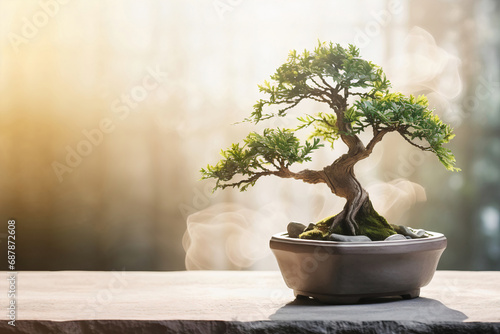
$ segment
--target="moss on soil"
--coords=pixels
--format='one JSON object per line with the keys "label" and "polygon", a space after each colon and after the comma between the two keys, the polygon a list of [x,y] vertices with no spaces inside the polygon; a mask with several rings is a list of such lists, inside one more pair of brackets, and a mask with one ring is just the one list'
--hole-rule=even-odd
{"label": "moss on soil", "polygon": [[[369,199],[362,207],[356,216],[355,220],[359,228],[356,235],[364,235],[368,237],[373,241],[378,241],[385,240],[387,237],[396,233],[390,224],[386,220],[386,219],[377,213]],[[304,239],[327,240],[330,233],[329,229],[333,222],[335,215],[323,219],[315,224],[315,228],[300,234],[299,238]],[[352,234],[346,223],[342,222],[333,229],[332,233],[347,235],[352,235]]]}

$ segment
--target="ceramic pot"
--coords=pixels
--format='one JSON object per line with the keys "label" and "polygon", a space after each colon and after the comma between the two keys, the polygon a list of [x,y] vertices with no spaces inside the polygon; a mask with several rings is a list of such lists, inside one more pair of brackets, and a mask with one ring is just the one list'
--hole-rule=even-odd
{"label": "ceramic pot", "polygon": [[294,290],[295,297],[311,297],[325,303],[338,304],[351,304],[367,298],[395,296],[401,296],[405,299],[419,297],[420,289],[431,281],[441,255],[447,244],[447,239],[443,234],[426,231],[431,237],[419,239],[365,242],[343,242],[310,240],[290,238],[284,233],[274,235],[270,241],[270,246],[276,258],[283,277],[288,287]]}

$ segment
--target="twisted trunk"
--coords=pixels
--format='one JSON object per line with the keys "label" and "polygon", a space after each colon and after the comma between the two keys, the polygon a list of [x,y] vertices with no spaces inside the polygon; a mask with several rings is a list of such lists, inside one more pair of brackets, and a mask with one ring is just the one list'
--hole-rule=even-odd
{"label": "twisted trunk", "polygon": [[359,234],[359,227],[356,221],[356,216],[363,205],[369,199],[368,194],[356,178],[354,174],[354,165],[349,163],[344,159],[341,158],[333,164],[323,169],[323,171],[330,187],[333,193],[346,199],[346,203],[343,210],[334,219],[330,227],[330,231],[332,231],[340,224],[344,224],[344,227],[353,235]]}
{"label": "twisted trunk", "polygon": [[335,161],[332,165],[325,167],[322,172],[323,177],[333,193],[346,199],[346,203],[342,211],[337,215],[327,220],[329,227],[328,233],[335,233],[357,235],[366,235],[373,240],[383,240],[388,236],[395,233],[387,221],[374,210],[368,194],[356,178],[354,172],[354,165],[359,161],[368,157],[371,153],[374,147],[388,131],[374,133],[374,137],[366,148],[358,136],[352,134],[351,124],[344,122],[344,111],[347,107],[346,101],[348,94],[346,89],[344,101],[341,108],[334,108],[337,115],[337,126],[341,135],[341,139],[348,147],[348,152]]}
{"label": "twisted trunk", "polygon": [[342,211],[338,214],[328,218],[323,221],[324,225],[328,226],[328,234],[334,233],[348,235],[365,235],[374,240],[383,240],[395,232],[391,226],[385,219],[377,213],[373,207],[368,194],[356,178],[354,172],[354,164],[359,160],[347,154],[336,160],[332,165],[322,169],[323,177],[333,193],[346,199],[346,203]]}

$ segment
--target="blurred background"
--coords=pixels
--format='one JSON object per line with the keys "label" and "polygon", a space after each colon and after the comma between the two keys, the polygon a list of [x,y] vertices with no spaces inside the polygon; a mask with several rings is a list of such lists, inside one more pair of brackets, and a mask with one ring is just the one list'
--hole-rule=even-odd
{"label": "blurred background", "polygon": [[[0,0],[0,218],[0,243],[5,249],[8,219],[16,219],[17,270],[172,270],[199,269],[273,270],[278,268],[268,246],[270,235],[285,230],[288,221],[313,222],[342,210],[343,200],[332,195],[327,187],[274,178],[263,179],[245,193],[229,190],[212,193],[213,182],[200,180],[199,168],[218,162],[220,149],[242,140],[248,132],[266,126],[295,127],[294,117],[270,121],[258,127],[236,123],[248,116],[259,95],[257,87],[284,62],[290,49],[315,48],[318,39],[343,44],[354,43],[360,48],[362,57],[382,66],[396,91],[427,95],[441,118],[455,128],[456,137],[450,144],[462,173],[447,172],[434,155],[418,151],[396,135],[386,137],[369,159],[357,165],[356,174],[370,194],[376,209],[391,222],[444,233],[449,240],[438,269],[473,270],[500,270],[500,3],[492,0],[440,0],[272,1],[218,0],[190,1],[117,0],[113,1],[53,0],[28,1]],[[322,168],[344,152],[340,142],[333,151],[325,149],[314,154],[313,162],[295,168]],[[324,106],[304,102],[291,115],[324,110]],[[2,260],[0,269],[5,270],[7,263]]]}

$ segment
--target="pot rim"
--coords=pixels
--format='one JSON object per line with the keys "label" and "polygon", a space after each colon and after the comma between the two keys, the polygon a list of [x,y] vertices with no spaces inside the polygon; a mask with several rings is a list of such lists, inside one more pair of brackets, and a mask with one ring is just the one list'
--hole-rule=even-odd
{"label": "pot rim", "polygon": [[408,246],[418,244],[434,243],[438,241],[447,241],[446,237],[442,233],[429,231],[425,231],[432,236],[425,238],[400,240],[355,242],[345,242],[321,240],[317,240],[293,238],[288,237],[288,232],[283,232],[275,234],[271,237],[271,241],[288,244],[297,245],[324,246],[326,247],[357,248],[364,247],[368,248],[379,247],[384,247],[389,245],[394,246]]}

